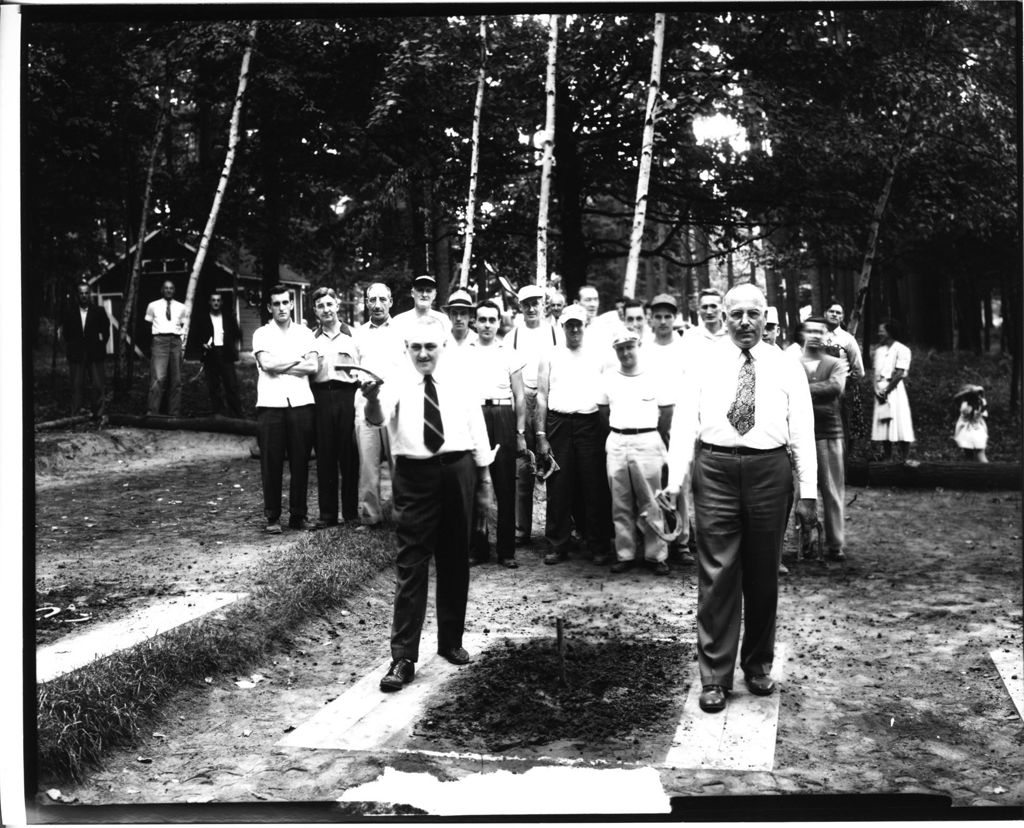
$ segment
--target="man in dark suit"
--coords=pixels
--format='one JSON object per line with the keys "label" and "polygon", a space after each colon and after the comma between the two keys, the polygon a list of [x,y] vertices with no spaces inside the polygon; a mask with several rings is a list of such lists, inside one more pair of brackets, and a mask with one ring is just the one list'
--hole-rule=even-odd
{"label": "man in dark suit", "polygon": [[[235,365],[238,360],[241,341],[240,329],[232,313],[225,308],[225,304],[220,294],[214,293],[209,296],[209,312],[197,314],[193,319],[190,330],[190,355],[198,355],[202,360],[214,416],[226,414],[237,419],[242,417],[239,388]],[[220,391],[223,386],[223,399]]]}
{"label": "man in dark suit", "polygon": [[67,310],[62,317],[58,335],[64,341],[69,368],[72,390],[71,414],[76,414],[82,409],[86,377],[89,381],[93,415],[101,420],[105,418],[104,362],[106,357],[106,346],[110,336],[110,320],[105,310],[92,304],[89,285],[83,281],[76,288],[76,306]]}

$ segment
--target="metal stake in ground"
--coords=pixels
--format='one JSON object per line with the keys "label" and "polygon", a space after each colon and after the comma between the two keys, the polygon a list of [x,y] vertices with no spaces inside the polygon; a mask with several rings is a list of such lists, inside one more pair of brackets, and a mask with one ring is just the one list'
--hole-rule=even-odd
{"label": "metal stake in ground", "polygon": [[556,630],[557,650],[559,662],[560,674],[560,681],[563,686],[568,686],[565,664],[564,645],[564,637],[563,618],[556,618]]}

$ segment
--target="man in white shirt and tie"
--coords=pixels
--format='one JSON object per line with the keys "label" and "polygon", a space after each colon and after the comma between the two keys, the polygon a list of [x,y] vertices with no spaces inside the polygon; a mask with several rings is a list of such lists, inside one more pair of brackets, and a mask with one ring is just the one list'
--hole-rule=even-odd
{"label": "man in white shirt and tie", "polygon": [[[699,706],[707,712],[721,711],[732,688],[737,652],[748,689],[756,695],[771,695],[778,589],[778,569],[787,517],[787,501],[796,475],[799,494],[796,509],[800,518],[812,525],[816,518],[817,474],[813,413],[807,381],[800,364],[761,340],[767,305],[763,294],[755,285],[743,284],[728,291],[724,301],[728,341],[708,352],[704,363],[687,371],[672,419],[667,498],[674,499],[691,464],[696,516],[699,588],[697,622],[698,660],[702,684]],[[743,642],[739,641],[741,609],[744,622]],[[792,451],[795,469],[790,464],[787,447]]]}
{"label": "man in white shirt and tie", "polygon": [[403,327],[408,354],[415,370],[387,383],[363,382],[366,421],[387,426],[395,459],[394,504],[397,543],[396,584],[391,641],[392,662],[379,687],[386,692],[401,690],[414,676],[427,602],[430,559],[435,559],[438,653],[452,664],[463,665],[471,659],[462,645],[469,580],[469,555],[474,507],[486,515],[493,498],[489,469],[494,453],[489,446],[483,414],[472,385],[456,374],[436,373],[449,333],[437,319],[426,316]]}
{"label": "man in white shirt and tie", "polygon": [[170,417],[181,417],[181,379],[182,319],[185,307],[174,298],[176,288],[172,280],[165,280],[162,285],[162,297],[148,304],[144,319],[151,324],[152,339],[151,344],[150,386],[146,415],[159,415],[165,388],[168,396],[167,412]]}

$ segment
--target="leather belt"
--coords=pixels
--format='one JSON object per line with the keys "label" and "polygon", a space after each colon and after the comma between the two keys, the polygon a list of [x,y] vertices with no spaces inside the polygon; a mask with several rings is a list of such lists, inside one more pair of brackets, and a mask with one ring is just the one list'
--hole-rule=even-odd
{"label": "leather belt", "polygon": [[548,414],[554,414],[560,417],[569,418],[590,417],[596,415],[598,411],[588,412],[563,412],[551,409],[550,408]]}
{"label": "leather belt", "polygon": [[742,446],[737,446],[729,447],[710,444],[700,441],[699,446],[702,450],[718,453],[737,455],[755,455],[770,454],[785,451],[786,446],[782,445],[768,449],[761,449]]}
{"label": "leather belt", "polygon": [[471,453],[468,449],[459,451],[443,452],[427,458],[410,457],[403,455],[399,455],[395,460],[405,463],[437,465],[449,465],[462,459]]}
{"label": "leather belt", "polygon": [[483,400],[483,405],[488,406],[512,406],[514,401],[510,398],[488,398]]}
{"label": "leather belt", "polygon": [[358,385],[358,383],[345,382],[334,380],[329,381],[310,383],[313,389],[318,390],[340,388],[350,388],[355,389]]}
{"label": "leather belt", "polygon": [[656,428],[621,428],[609,427],[612,432],[625,435],[636,435],[658,431]]}

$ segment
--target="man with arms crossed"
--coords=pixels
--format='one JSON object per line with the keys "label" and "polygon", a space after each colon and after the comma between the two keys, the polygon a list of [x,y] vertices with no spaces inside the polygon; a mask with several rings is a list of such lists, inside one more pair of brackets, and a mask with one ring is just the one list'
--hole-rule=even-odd
{"label": "man with arms crossed", "polygon": [[278,285],[271,289],[268,305],[272,319],[253,333],[253,351],[258,371],[256,412],[266,523],[265,531],[272,534],[282,533],[280,523],[284,459],[288,456],[290,481],[289,500],[290,528],[306,529],[308,466],[314,435],[314,398],[307,378],[318,370],[317,347],[312,331],[292,320],[293,305],[288,287]]}
{"label": "man with arms crossed", "polygon": [[[730,289],[724,301],[728,340],[710,351],[702,364],[687,370],[672,420],[667,495],[670,501],[678,492],[691,462],[697,533],[698,578],[697,647],[702,686],[699,704],[707,712],[721,711],[732,688],[737,652],[748,689],[756,695],[770,695],[776,689],[770,674],[773,664],[778,594],[778,571],[787,517],[787,499],[795,481],[786,446],[792,450],[800,498],[795,509],[802,520],[812,523],[816,520],[816,465],[812,406],[807,380],[797,362],[761,340],[767,305],[763,294],[755,285],[745,284]],[[745,626],[742,647],[739,640],[741,610]]]}

